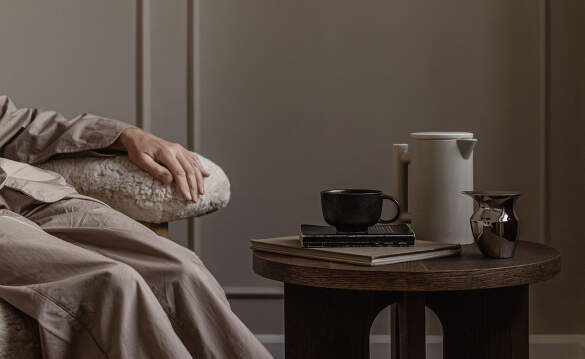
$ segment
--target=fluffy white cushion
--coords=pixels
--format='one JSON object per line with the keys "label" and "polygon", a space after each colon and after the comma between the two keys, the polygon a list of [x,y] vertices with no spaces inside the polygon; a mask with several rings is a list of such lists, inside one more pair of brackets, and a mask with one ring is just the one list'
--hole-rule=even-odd
{"label": "fluffy white cushion", "polygon": [[130,162],[127,156],[69,158],[52,160],[42,164],[39,167],[59,173],[65,178],[67,182],[75,187],[79,193],[96,198],[136,220],[153,223],[162,223],[190,217],[196,217],[210,213],[224,207],[228,204],[230,196],[230,183],[224,171],[216,164],[202,156],[198,155],[203,166],[211,175],[204,180],[205,192],[195,203],[183,200],[174,183],[167,186]]}

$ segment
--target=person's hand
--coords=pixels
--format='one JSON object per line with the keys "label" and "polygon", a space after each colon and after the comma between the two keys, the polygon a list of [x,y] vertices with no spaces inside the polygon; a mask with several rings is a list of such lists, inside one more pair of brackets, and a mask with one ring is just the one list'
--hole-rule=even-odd
{"label": "person's hand", "polygon": [[204,169],[196,155],[178,144],[169,142],[137,128],[126,128],[111,147],[112,149],[128,151],[129,160],[162,182],[168,184],[174,181],[185,200],[196,201],[199,195],[204,194],[204,187],[203,178],[209,176],[209,173]]}

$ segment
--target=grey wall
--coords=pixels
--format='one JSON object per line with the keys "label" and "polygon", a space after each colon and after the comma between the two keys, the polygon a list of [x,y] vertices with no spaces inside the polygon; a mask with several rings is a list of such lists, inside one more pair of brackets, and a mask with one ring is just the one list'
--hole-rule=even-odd
{"label": "grey wall", "polygon": [[532,294],[533,312],[533,331],[541,333],[585,333],[585,265],[582,258],[585,253],[585,229],[583,222],[585,195],[585,146],[583,140],[585,136],[585,47],[583,41],[585,37],[585,2],[578,0],[551,1],[550,101],[549,148],[548,154],[550,162],[548,173],[550,180],[548,188],[550,199],[549,219],[551,232],[550,244],[562,252],[562,272],[556,280],[535,286]]}
{"label": "grey wall", "polygon": [[[4,0],[0,17],[0,93],[10,94],[18,104],[58,109],[63,113],[95,112],[136,123],[166,138],[191,146],[223,166],[232,181],[233,200],[227,209],[199,220],[190,231],[186,222],[172,224],[171,237],[182,244],[196,238],[200,255],[227,290],[234,309],[257,334],[282,334],[282,307],[279,284],[259,278],[251,272],[249,238],[295,234],[301,222],[321,222],[318,193],[323,188],[337,186],[373,187],[390,190],[390,144],[407,141],[407,133],[420,130],[473,130],[479,139],[476,155],[476,188],[522,190],[520,209],[523,239],[550,243],[563,252],[563,273],[556,279],[533,289],[532,321],[534,333],[585,333],[585,289],[581,279],[585,268],[580,261],[584,234],[579,222],[585,195],[583,64],[584,9],[579,0],[551,1],[550,98],[547,92],[544,0],[396,1],[303,0],[283,2],[264,0],[181,1],[137,0],[99,2],[63,0],[49,2]],[[383,317],[376,330],[384,330]]]}
{"label": "grey wall", "polygon": [[[523,239],[549,243],[563,253],[563,273],[555,280],[534,287],[532,299],[532,332],[537,333],[585,333],[585,286],[583,280],[584,229],[579,223],[585,196],[585,147],[582,141],[585,130],[583,46],[585,11],[579,0],[546,2],[524,1],[366,1],[359,2],[330,0],[283,2],[257,0],[201,2],[201,150],[222,163],[233,182],[233,200],[227,211],[201,220],[202,257],[225,286],[254,286],[245,293],[272,295],[266,286],[278,285],[251,274],[247,239],[296,233],[300,222],[320,222],[318,190],[335,186],[359,186],[389,189],[391,144],[406,141],[409,131],[442,129],[474,131],[480,140],[476,155],[476,188],[515,189],[524,192],[519,206]],[[280,328],[273,311],[281,309],[268,299],[263,306],[248,301],[238,301],[235,308],[261,332],[274,332]],[[550,26],[550,48],[546,47],[547,26]]]}
{"label": "grey wall", "polygon": [[[519,209],[524,239],[543,241],[544,170],[542,93],[543,83],[541,59],[543,51],[540,6],[534,1],[365,1],[330,0],[282,2],[256,0],[201,2],[201,150],[224,166],[232,181],[233,198],[228,210],[201,220],[202,257],[225,286],[262,286],[253,289],[260,297],[266,289],[261,287],[277,285],[251,274],[248,238],[296,234],[300,223],[321,223],[318,191],[328,187],[371,187],[389,190],[391,144],[406,141],[408,132],[423,130],[466,130],[475,132],[479,140],[476,156],[476,183],[478,188],[517,189],[524,193]],[[273,332],[280,329],[279,317],[268,308],[249,305],[249,318],[269,318],[257,322],[263,332]]]}
{"label": "grey wall", "polygon": [[0,93],[7,93],[21,106],[35,106],[47,108],[55,108],[68,115],[72,115],[84,112],[100,113],[132,123],[136,121],[135,104],[136,100],[135,85],[135,3],[128,1],[102,3],[89,1],[60,0],[49,3],[27,0],[2,0],[0,15]]}

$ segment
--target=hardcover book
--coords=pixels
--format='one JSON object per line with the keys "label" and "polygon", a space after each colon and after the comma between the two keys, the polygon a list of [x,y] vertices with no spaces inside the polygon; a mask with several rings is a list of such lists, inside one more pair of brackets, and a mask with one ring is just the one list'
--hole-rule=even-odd
{"label": "hardcover book", "polygon": [[307,258],[329,261],[368,266],[374,266],[449,256],[461,254],[461,246],[456,244],[447,244],[417,240],[412,246],[397,246],[391,247],[387,246],[371,247],[338,247],[316,248],[303,248],[297,237],[279,237],[281,238],[259,239],[251,241],[251,248],[256,251],[262,251]]}
{"label": "hardcover book", "polygon": [[371,246],[406,246],[414,244],[415,239],[415,235],[409,224],[379,224],[368,228],[367,232],[361,232],[357,233],[351,232],[338,232],[334,227],[314,225],[302,224],[300,234],[300,241],[304,247],[348,247]]}

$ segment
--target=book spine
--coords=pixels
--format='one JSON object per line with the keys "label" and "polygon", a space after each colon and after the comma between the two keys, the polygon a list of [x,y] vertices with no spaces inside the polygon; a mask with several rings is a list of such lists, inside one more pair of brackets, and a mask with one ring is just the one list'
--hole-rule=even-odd
{"label": "book spine", "polygon": [[384,237],[352,238],[335,238],[320,236],[301,236],[301,242],[303,246],[309,248],[326,247],[353,247],[376,246],[408,246],[413,245],[415,240],[414,236],[400,236]]}

